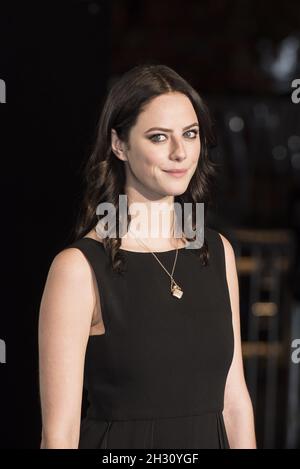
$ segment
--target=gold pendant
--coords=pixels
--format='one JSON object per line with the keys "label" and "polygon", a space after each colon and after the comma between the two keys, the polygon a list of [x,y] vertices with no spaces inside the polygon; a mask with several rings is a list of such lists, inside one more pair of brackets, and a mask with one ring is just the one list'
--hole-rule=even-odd
{"label": "gold pendant", "polygon": [[173,296],[177,297],[179,299],[181,298],[183,294],[183,291],[175,282],[173,287],[172,285],[171,291]]}

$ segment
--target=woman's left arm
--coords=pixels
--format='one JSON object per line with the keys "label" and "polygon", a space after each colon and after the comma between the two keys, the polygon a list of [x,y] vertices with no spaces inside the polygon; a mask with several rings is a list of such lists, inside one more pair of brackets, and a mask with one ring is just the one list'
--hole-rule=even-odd
{"label": "woman's left arm", "polygon": [[232,314],[232,320],[234,336],[234,351],[233,358],[226,381],[224,400],[224,405],[223,416],[230,447],[232,449],[256,449],[256,444],[254,418],[252,405],[245,379],[244,374],[242,354],[240,326],[239,301],[239,286],[234,251],[229,241],[220,233],[221,238],[224,246],[226,267],[226,275],[230,299]]}

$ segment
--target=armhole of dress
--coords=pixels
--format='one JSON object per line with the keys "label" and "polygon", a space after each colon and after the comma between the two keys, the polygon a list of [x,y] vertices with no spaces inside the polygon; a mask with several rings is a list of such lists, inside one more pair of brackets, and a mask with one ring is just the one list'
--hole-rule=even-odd
{"label": "armhole of dress", "polygon": [[227,284],[226,269],[225,249],[223,242],[222,237],[221,239],[220,233],[216,231],[217,243],[219,244],[218,255],[216,261],[217,261],[217,265],[220,270],[220,274],[222,275],[223,280],[225,280]]}
{"label": "armhole of dress", "polygon": [[[96,312],[96,316],[93,315],[91,326],[92,329],[92,327],[96,328],[101,322],[104,326],[105,331],[106,329],[104,322],[102,310],[103,310],[102,299],[101,297],[100,299],[100,290],[96,276],[95,272],[92,266],[88,260],[91,269],[96,300],[96,306],[95,304]],[[102,335],[97,333],[97,330],[96,332],[91,335]]]}
{"label": "armhole of dress", "polygon": [[[226,266],[225,249],[223,241],[220,235],[220,233],[216,232],[217,238],[218,238],[218,242],[220,245],[220,253],[218,261],[218,265],[221,271],[222,280],[227,298],[230,309],[231,311],[231,304],[229,288],[227,279],[226,270]],[[231,313],[232,315],[232,310]]]}
{"label": "armhole of dress", "polygon": [[[225,282],[225,286],[227,287],[226,266],[225,254],[225,250],[223,242],[219,232],[215,231],[217,230],[210,229],[210,233],[208,237],[208,243],[211,257],[215,259],[211,259],[215,267],[217,274],[223,283]],[[210,242],[211,239],[211,244]]]}
{"label": "armhole of dress", "polygon": [[96,307],[97,313],[95,318],[93,310],[93,316],[91,324],[91,328],[96,326],[102,323],[104,327],[104,333],[98,334],[100,333],[96,333],[90,335],[98,335],[100,336],[106,334],[108,330],[108,325],[106,319],[104,308],[103,294],[101,294],[101,290],[97,276],[97,274],[90,259],[88,252],[79,245],[73,244],[68,246],[64,249],[71,248],[76,248],[82,253],[86,260],[89,265],[91,271],[94,290],[95,292],[96,303]]}

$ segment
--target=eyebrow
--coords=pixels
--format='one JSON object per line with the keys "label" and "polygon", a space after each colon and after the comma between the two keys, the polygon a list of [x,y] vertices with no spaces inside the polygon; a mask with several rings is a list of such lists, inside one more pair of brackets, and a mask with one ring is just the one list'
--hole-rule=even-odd
{"label": "eyebrow", "polygon": [[[150,131],[155,130],[159,130],[167,132],[172,132],[172,129],[170,129],[159,127],[153,127],[151,128],[146,131],[145,130],[145,134],[149,132]],[[194,126],[198,126],[199,128],[199,124],[196,122],[194,123],[189,125],[183,128],[182,130],[185,130],[189,128]]]}

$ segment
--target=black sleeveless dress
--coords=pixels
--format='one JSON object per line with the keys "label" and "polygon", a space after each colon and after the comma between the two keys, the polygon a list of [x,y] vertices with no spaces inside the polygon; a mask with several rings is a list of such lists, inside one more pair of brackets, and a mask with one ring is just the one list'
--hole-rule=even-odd
{"label": "black sleeveless dress", "polygon": [[[170,278],[150,252],[133,252],[122,249],[127,271],[123,275],[112,271],[108,257],[101,242],[90,238],[82,238],[67,246],[80,249],[93,268],[98,285],[105,334],[90,336],[86,349],[84,373],[84,386],[87,390],[89,405],[86,416],[81,421],[79,448],[109,448],[130,449],[150,448],[179,449],[229,448],[222,412],[223,408],[225,383],[233,355],[233,333],[230,300],[226,277],[224,248],[220,235],[206,226],[205,233],[210,255],[209,266],[202,266],[197,256],[199,249],[179,248],[174,278],[183,290],[183,296],[179,300],[170,293]],[[177,251],[155,252],[163,265],[171,272]]]}

